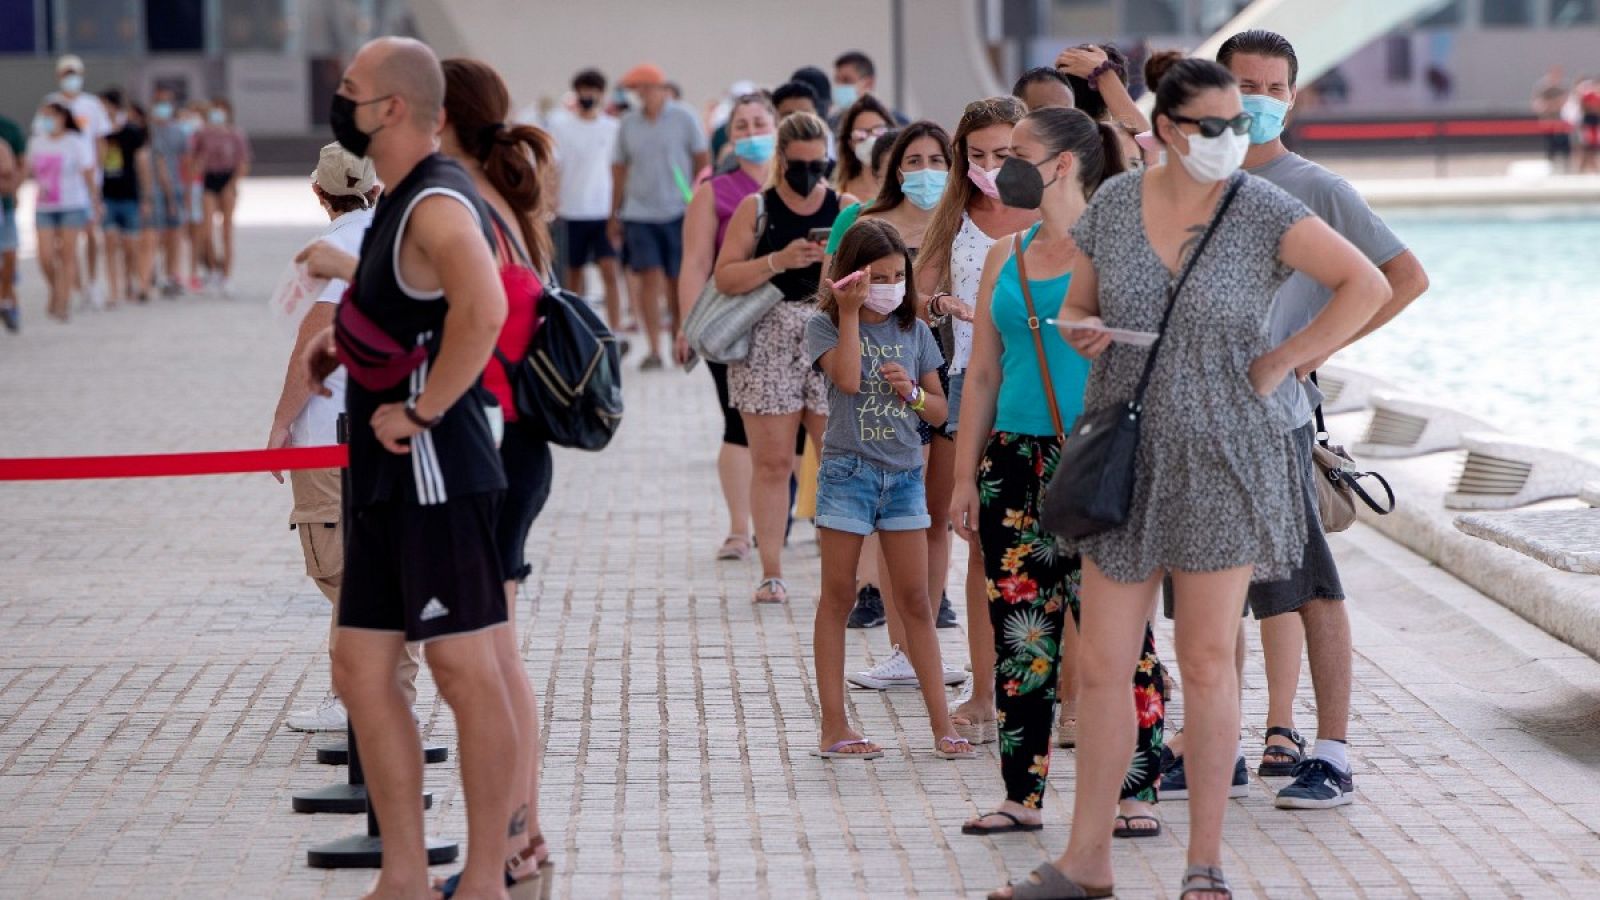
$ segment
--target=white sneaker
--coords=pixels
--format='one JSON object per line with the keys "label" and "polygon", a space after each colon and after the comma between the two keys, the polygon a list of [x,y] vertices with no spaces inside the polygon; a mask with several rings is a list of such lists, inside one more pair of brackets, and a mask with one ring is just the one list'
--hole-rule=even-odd
{"label": "white sneaker", "polygon": [[[944,679],[944,683],[948,686],[953,686],[964,685],[968,683],[970,674],[965,668],[943,665]],[[966,692],[970,697],[970,686]]]}
{"label": "white sneaker", "polygon": [[98,283],[94,283],[89,286],[87,294],[91,308],[97,311],[104,310],[107,305],[107,300],[104,288]]}
{"label": "white sneaker", "polygon": [[[906,689],[918,689],[919,685],[915,672],[908,658],[897,645],[891,656],[871,669],[848,676],[847,680],[860,687],[875,690]],[[943,680],[946,685],[959,685],[967,681],[969,673],[964,669],[943,666]]]}
{"label": "white sneaker", "polygon": [[347,726],[347,715],[341,700],[330,694],[321,701],[317,707],[298,710],[291,713],[286,720],[286,724],[290,729],[303,732],[320,732],[343,731]]}

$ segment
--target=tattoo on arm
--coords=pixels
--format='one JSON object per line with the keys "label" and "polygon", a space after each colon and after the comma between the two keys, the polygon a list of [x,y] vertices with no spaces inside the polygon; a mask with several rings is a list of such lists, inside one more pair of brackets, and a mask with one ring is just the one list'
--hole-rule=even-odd
{"label": "tattoo on arm", "polygon": [[513,838],[526,833],[528,822],[528,804],[523,804],[513,814],[509,822],[508,837]]}

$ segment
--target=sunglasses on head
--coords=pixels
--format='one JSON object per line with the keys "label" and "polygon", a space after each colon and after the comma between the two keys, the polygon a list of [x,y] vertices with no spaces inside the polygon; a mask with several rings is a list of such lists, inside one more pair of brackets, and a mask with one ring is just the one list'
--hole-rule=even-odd
{"label": "sunglasses on head", "polygon": [[1232,118],[1210,117],[1192,118],[1174,114],[1170,117],[1175,124],[1192,124],[1198,127],[1200,135],[1206,138],[1216,138],[1228,130],[1237,135],[1247,135],[1254,118],[1250,113],[1242,113]]}

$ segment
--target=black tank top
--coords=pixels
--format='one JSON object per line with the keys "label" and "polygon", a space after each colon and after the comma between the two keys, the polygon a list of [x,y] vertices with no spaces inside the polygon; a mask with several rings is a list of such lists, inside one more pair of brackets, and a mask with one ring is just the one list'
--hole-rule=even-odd
{"label": "black tank top", "polygon": [[[840,210],[838,195],[829,188],[818,211],[807,216],[798,215],[786,206],[775,187],[765,191],[763,197],[766,215],[766,226],[757,243],[754,258],[785,249],[796,238],[805,238],[811,230],[831,228]],[[771,277],[770,283],[781,289],[785,302],[811,302],[815,297],[821,279],[821,263],[802,268],[787,270]]]}
{"label": "black tank top", "polygon": [[453,197],[472,210],[490,248],[494,246],[488,209],[463,167],[435,153],[419,163],[404,179],[384,192],[365,236],[348,301],[403,346],[426,345],[428,360],[393,388],[374,393],[350,378],[346,392],[349,432],[351,502],[357,509],[384,500],[417,505],[436,505],[455,497],[504,489],[507,481],[476,388],[467,390],[436,427],[413,436],[409,455],[392,455],[379,443],[369,421],[378,407],[421,395],[440,345],[449,299],[442,293],[415,292],[400,282],[398,249],[411,213],[418,202],[435,193]]}

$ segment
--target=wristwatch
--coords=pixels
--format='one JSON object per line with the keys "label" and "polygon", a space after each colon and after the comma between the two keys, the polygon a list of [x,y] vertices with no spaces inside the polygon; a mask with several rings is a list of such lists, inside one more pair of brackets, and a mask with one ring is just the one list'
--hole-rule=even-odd
{"label": "wristwatch", "polygon": [[404,410],[407,417],[413,424],[424,430],[428,430],[438,425],[444,417],[442,414],[431,419],[424,418],[416,411],[416,398],[412,397],[407,400],[404,406]]}

